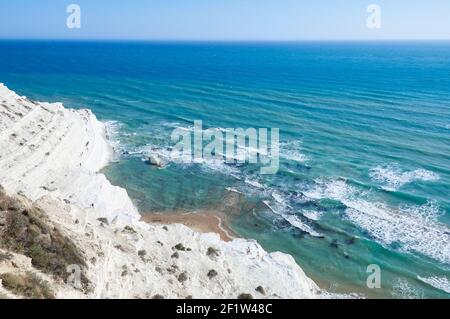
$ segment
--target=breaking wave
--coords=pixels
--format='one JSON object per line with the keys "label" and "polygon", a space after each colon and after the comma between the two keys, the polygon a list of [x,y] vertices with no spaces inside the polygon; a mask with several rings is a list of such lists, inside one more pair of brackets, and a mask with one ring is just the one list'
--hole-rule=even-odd
{"label": "breaking wave", "polygon": [[419,206],[415,205],[403,206],[394,209],[381,202],[373,202],[366,199],[368,192],[358,191],[344,180],[324,181],[318,179],[316,187],[304,193],[308,197],[317,199],[326,198],[337,200],[346,205],[345,216],[353,223],[365,231],[378,242],[387,247],[398,246],[401,251],[411,253],[418,253],[445,264],[450,264],[450,228],[437,220],[442,213],[439,208],[433,201]]}
{"label": "breaking wave", "polygon": [[319,221],[321,218],[324,212],[314,211],[303,210],[302,213],[305,217],[311,220],[315,221]]}
{"label": "breaking wave", "polygon": [[113,149],[114,154],[113,155],[113,160],[117,160],[120,155],[125,149],[123,145],[120,140],[120,135],[119,135],[121,127],[122,127],[122,123],[112,120],[110,121],[106,121],[102,123],[105,125],[106,132],[106,136]]}
{"label": "breaking wave", "polygon": [[450,294],[450,280],[446,277],[428,277],[426,278],[418,276],[417,278],[421,281],[435,288],[443,291],[449,294]]}
{"label": "breaking wave", "polygon": [[271,194],[273,200],[268,200],[262,201],[272,212],[281,217],[286,221],[293,227],[298,229],[314,237],[323,237],[323,234],[316,232],[311,226],[304,222],[293,212],[292,208],[289,204],[289,200],[279,193],[275,191]]}

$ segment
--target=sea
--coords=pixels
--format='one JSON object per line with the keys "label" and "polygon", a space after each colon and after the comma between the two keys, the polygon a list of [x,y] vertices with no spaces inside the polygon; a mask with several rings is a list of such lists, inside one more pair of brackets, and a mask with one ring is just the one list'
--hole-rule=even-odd
{"label": "sea", "polygon": [[[115,151],[114,159],[103,171],[113,184],[124,187],[142,214],[180,212],[205,212],[221,215],[236,236],[257,240],[267,252],[279,251],[292,255],[307,275],[331,296],[373,298],[450,298],[450,42],[138,42],[0,41],[0,81],[19,94],[38,101],[63,102],[67,108],[90,108],[107,127],[107,133]],[[215,129],[222,132],[230,128],[279,129],[279,168],[276,174],[261,174],[261,163],[238,163],[218,158],[194,162],[174,157],[172,133],[176,130],[192,131],[195,121],[202,121],[203,129]],[[151,167],[146,161],[150,155],[164,160],[164,168]]]}

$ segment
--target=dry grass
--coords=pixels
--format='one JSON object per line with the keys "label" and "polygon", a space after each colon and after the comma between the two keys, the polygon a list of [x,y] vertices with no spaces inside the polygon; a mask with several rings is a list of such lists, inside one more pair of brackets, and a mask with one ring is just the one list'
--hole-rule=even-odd
{"label": "dry grass", "polygon": [[55,297],[53,293],[49,287],[48,283],[42,280],[35,275],[29,273],[20,276],[8,273],[0,275],[0,279],[2,280],[2,284],[5,289],[11,292],[16,295],[21,296],[32,299],[54,299]]}
{"label": "dry grass", "polygon": [[[0,247],[26,256],[32,259],[33,266],[42,271],[65,281],[70,274],[67,271],[67,266],[76,264],[82,267],[87,266],[81,253],[72,241],[66,237],[56,228],[49,221],[46,214],[40,209],[34,206],[28,207],[18,199],[9,197],[0,189],[0,213],[3,212],[4,225],[0,227]],[[88,284],[86,277],[82,275],[83,286],[86,288]]]}

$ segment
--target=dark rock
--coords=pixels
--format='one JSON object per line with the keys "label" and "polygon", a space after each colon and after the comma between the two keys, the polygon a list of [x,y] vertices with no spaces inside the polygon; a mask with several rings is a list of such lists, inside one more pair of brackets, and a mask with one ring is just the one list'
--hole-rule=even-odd
{"label": "dark rock", "polygon": [[174,247],[175,249],[180,251],[184,251],[187,249],[183,246],[184,245],[180,243],[175,246]]}
{"label": "dark rock", "polygon": [[210,270],[207,275],[209,279],[211,279],[217,276],[218,274],[216,270]]}
{"label": "dark rock", "polygon": [[330,243],[330,247],[334,248],[338,248],[339,246],[338,242],[336,239],[334,240]]}
{"label": "dark rock", "polygon": [[156,155],[152,155],[148,157],[147,163],[150,165],[155,166],[159,168],[160,168],[164,167],[164,163],[162,159],[158,156]]}
{"label": "dark rock", "polygon": [[206,254],[207,256],[212,257],[219,256],[219,250],[215,249],[217,248],[209,247]]}
{"label": "dark rock", "polygon": [[105,225],[109,225],[108,219],[106,218],[102,218],[104,217],[96,219],[102,223],[107,224]]}
{"label": "dark rock", "polygon": [[188,280],[188,276],[187,272],[185,272],[181,273],[178,277],[178,281],[182,283]]}
{"label": "dark rock", "polygon": [[263,295],[267,294],[266,293],[265,290],[262,286],[258,286],[255,290]]}

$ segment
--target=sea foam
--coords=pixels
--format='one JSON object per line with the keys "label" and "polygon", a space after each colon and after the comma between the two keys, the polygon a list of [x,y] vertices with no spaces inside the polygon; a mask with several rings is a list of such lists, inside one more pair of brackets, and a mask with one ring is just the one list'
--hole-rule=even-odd
{"label": "sea foam", "polygon": [[290,141],[288,142],[284,142],[280,143],[280,156],[285,159],[288,160],[295,161],[301,163],[303,163],[309,160],[309,159],[306,155],[302,153],[301,142],[302,141]]}
{"label": "sea foam", "polygon": [[317,185],[310,190],[304,192],[305,196],[317,199],[327,198],[340,201],[347,207],[345,211],[346,217],[357,226],[366,231],[378,242],[386,247],[390,247],[394,244],[399,245],[401,251],[421,254],[445,264],[450,264],[450,230],[448,226],[439,222],[438,218],[442,213],[437,205],[433,202],[429,202],[423,205],[406,205],[395,208],[390,207],[384,203],[367,199],[371,193],[361,191],[342,180],[335,180],[329,181],[317,180]]}
{"label": "sea foam", "polygon": [[437,181],[440,177],[439,175],[433,172],[423,169],[417,169],[413,171],[403,171],[395,165],[387,165],[385,166],[379,166],[372,168],[369,172],[370,177],[374,180],[378,182],[383,183],[383,189],[395,191],[404,185],[416,181]]}
{"label": "sea foam", "polygon": [[262,202],[275,214],[282,218],[286,221],[293,227],[298,229],[314,237],[323,237],[323,235],[314,230],[311,226],[301,220],[295,213],[292,208],[289,204],[289,200],[279,192],[275,191],[271,194],[273,201],[266,200]]}
{"label": "sea foam", "polygon": [[106,132],[106,136],[108,140],[108,141],[113,148],[115,152],[115,154],[118,154],[122,149],[123,148],[119,137],[119,132],[122,126],[120,122],[112,120],[108,120],[110,121],[104,121],[103,123],[105,126]]}
{"label": "sea foam", "polygon": [[406,279],[400,278],[394,283],[393,288],[393,296],[402,299],[423,299],[424,297],[423,293],[418,289],[412,286]]}
{"label": "sea foam", "polygon": [[435,288],[443,291],[449,294],[450,294],[450,280],[446,277],[424,277],[418,276],[417,278],[421,281]]}

